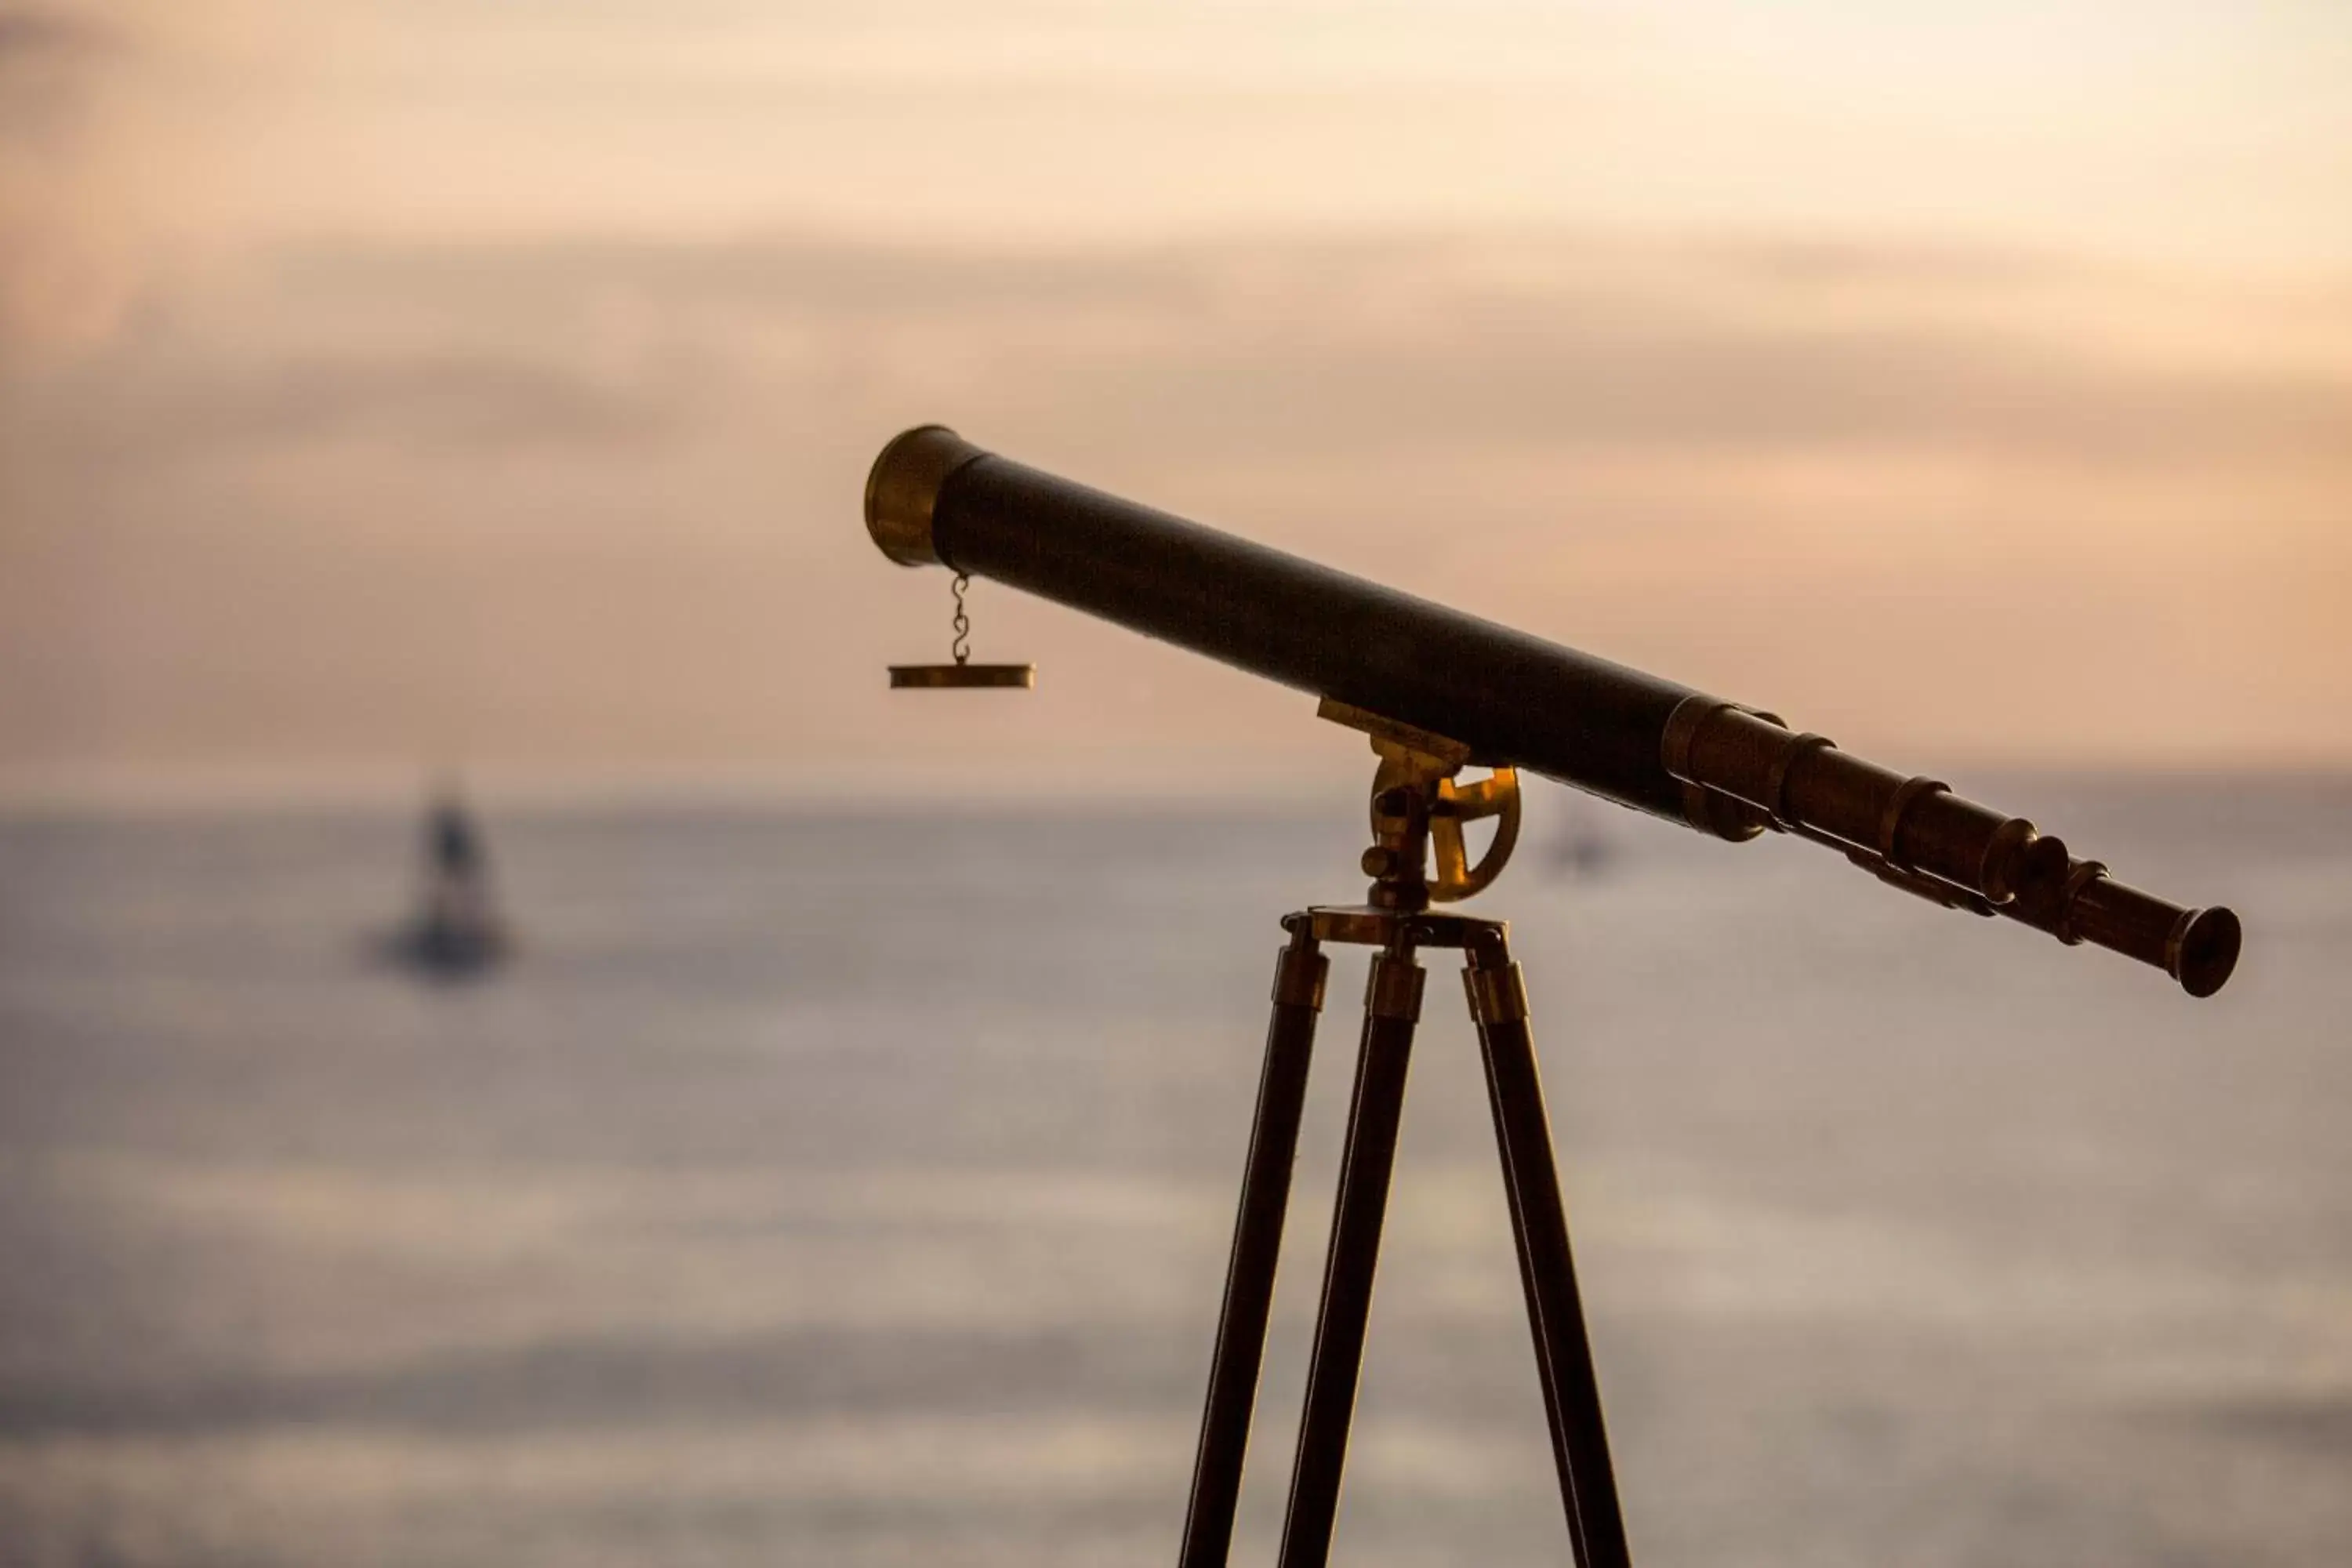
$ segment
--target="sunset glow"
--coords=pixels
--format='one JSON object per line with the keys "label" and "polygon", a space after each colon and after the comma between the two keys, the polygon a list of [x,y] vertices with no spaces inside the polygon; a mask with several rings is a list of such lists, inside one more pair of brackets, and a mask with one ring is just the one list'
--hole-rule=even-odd
{"label": "sunset glow", "polygon": [[947,585],[882,563],[856,515],[864,464],[895,429],[935,418],[1021,458],[1891,750],[2029,763],[2341,763],[2352,747],[2352,13],[2323,4],[1803,6],[891,5],[835,10],[720,1],[235,4],[0,6],[0,787],[37,792],[169,776],[391,780],[451,758],[518,777],[758,778],[814,787],[853,767],[936,786],[1152,788],[1174,760],[1243,753],[1266,777],[1354,764],[1296,697],[985,586],[974,603],[984,651],[1041,663],[1034,700],[919,714],[880,695],[880,665],[939,651]]}

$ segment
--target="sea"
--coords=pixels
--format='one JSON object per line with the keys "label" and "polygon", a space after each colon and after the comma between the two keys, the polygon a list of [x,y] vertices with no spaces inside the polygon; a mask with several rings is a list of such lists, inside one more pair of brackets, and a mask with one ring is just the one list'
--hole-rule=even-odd
{"label": "sea", "polygon": [[[1175,1556],[1284,912],[1360,897],[1361,807],[511,804],[480,807],[515,956],[486,978],[436,984],[384,961],[383,941],[415,896],[419,823],[409,810],[22,811],[0,818],[0,1563],[32,1568],[1164,1565]],[[1509,920],[1523,963],[1634,1560],[1647,1568],[2320,1568],[2352,1563],[2352,782],[2335,778],[2032,776],[1979,788],[2166,896],[2238,908],[2248,935],[2239,977],[2208,1002],[2116,955],[1916,901],[1787,838],[1735,847],[1544,790],[1516,866],[1471,909]],[[1569,1562],[1480,1070],[1454,980],[1435,973],[1415,1058],[1334,1562],[1376,1568]],[[1274,1561],[1351,1062],[1363,957],[1335,960],[1234,1563]]]}

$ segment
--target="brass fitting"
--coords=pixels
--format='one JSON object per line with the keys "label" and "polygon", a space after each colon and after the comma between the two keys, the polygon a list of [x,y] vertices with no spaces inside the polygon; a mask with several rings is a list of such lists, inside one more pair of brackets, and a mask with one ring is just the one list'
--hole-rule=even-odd
{"label": "brass fitting", "polygon": [[912,566],[943,563],[933,539],[933,511],[939,493],[949,478],[966,464],[988,454],[942,425],[925,425],[906,431],[886,445],[870,469],[865,494],[865,516],[870,534],[884,554],[899,564]]}

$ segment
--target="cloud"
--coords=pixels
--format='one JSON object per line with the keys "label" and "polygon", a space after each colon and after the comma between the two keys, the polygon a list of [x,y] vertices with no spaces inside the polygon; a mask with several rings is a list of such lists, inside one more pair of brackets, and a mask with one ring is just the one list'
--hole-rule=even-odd
{"label": "cloud", "polygon": [[96,211],[104,202],[91,150],[100,94],[107,71],[128,47],[119,28],[92,11],[0,5],[0,353],[65,337],[83,337],[111,318],[120,298],[115,283],[120,259]]}
{"label": "cloud", "polygon": [[81,57],[110,51],[118,44],[114,31],[88,14],[16,5],[0,6],[0,63]]}
{"label": "cloud", "polygon": [[89,112],[95,79],[123,46],[116,29],[88,14],[7,5],[0,0],[0,204],[13,194],[21,198],[34,185],[35,157],[51,159],[71,155]]}
{"label": "cloud", "polygon": [[[1847,451],[1925,447],[2105,465],[2321,460],[2352,450],[2352,376],[2285,352],[2290,332],[2352,342],[2352,300],[2286,319],[2246,301],[2149,292],[2146,310],[2220,310],[2231,356],[2154,353],[2092,330],[2116,290],[2147,286],[2077,261],[1998,251],[1563,237],[1496,247],[1476,240],[1398,238],[1103,249],[973,250],[781,238],[669,246],[595,242],[310,252],[286,264],[278,284],[350,319],[398,320],[417,338],[375,369],[345,363],[351,398],[414,392],[416,418],[431,424],[436,393],[500,404],[535,360],[548,377],[625,339],[635,357],[683,361],[788,398],[935,388],[934,395],[1118,446],[1141,438],[1335,462],[1360,451],[1370,430],[1385,445]],[[289,364],[283,387],[249,395],[250,423],[309,427],[346,396],[329,366]],[[486,332],[516,360],[407,360],[481,342]]]}
{"label": "cloud", "polygon": [[2352,297],[2152,279],[2058,258],[1578,233],[1540,238],[1403,236],[1120,247],[924,247],[786,236],[667,245],[608,240],[306,247],[177,290],[71,360],[0,369],[0,663],[37,674],[0,692],[0,759],[365,757],[411,749],[551,763],[801,758],[815,735],[829,766],[936,744],[977,767],[1053,753],[1051,725],[1083,720],[1087,754],[1148,757],[1172,734],[1257,747],[1290,710],[1208,669],[999,595],[982,622],[993,646],[1065,663],[1021,728],[944,719],[918,736],[832,673],[932,646],[940,601],[878,567],[856,522],[863,466],[892,430],[938,417],[1023,458],[1689,680],[1828,710],[1933,712],[1982,745],[2105,753],[2177,736],[2183,706],[2226,714],[2231,744],[2352,749],[2352,729],[2315,731],[2308,715],[2352,711],[2339,629],[2352,584],[2343,521],[2352,502]]}
{"label": "cloud", "polygon": [[152,460],[180,457],[217,457],[257,447],[279,452],[347,442],[376,442],[440,453],[509,454],[550,444],[600,444],[655,437],[682,416],[682,399],[673,388],[656,384],[616,385],[550,359],[477,353],[448,345],[376,358],[320,354],[249,366],[221,365],[204,381],[152,389],[146,400],[132,387],[92,432],[92,450]]}

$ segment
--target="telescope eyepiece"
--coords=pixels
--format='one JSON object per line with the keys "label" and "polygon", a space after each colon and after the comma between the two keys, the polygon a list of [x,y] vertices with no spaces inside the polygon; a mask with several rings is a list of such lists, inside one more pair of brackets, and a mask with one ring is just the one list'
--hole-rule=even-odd
{"label": "telescope eyepiece", "polygon": [[2202,998],[2216,994],[2232,974],[2242,945],[2242,930],[2239,918],[2228,908],[2217,907],[2191,910],[2181,919],[2168,944],[2167,969],[2189,996]]}

